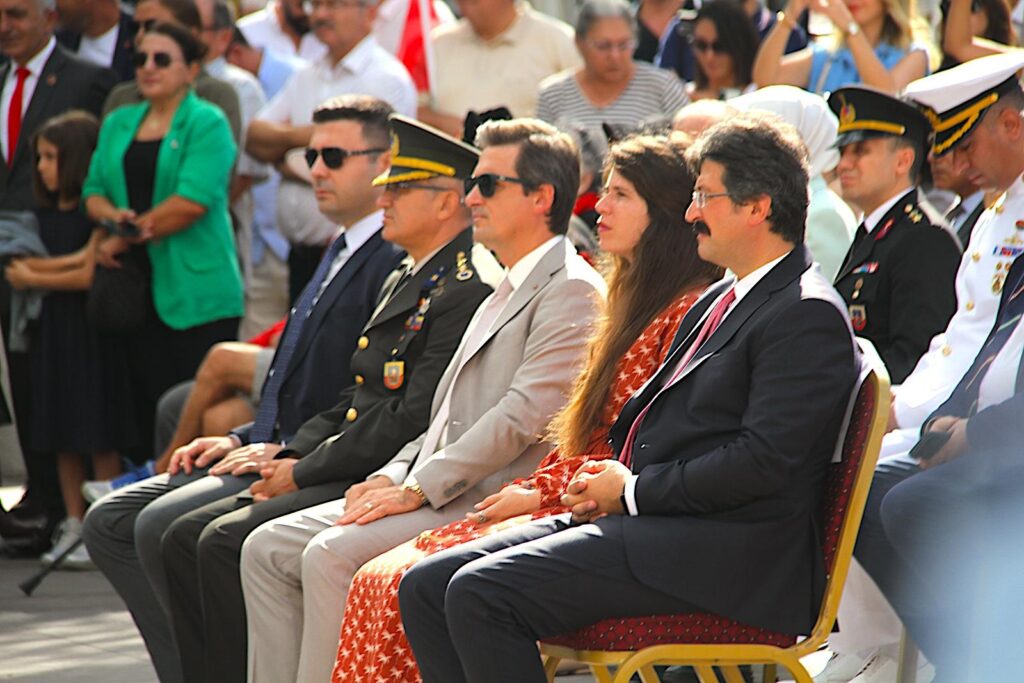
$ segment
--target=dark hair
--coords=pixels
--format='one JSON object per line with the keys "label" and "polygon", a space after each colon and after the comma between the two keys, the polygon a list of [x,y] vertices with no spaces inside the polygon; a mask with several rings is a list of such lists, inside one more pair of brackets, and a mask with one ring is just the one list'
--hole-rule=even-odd
{"label": "dark hair", "polygon": [[313,112],[312,123],[317,124],[348,120],[361,123],[363,139],[369,144],[378,147],[389,147],[389,116],[395,111],[389,104],[378,98],[367,95],[343,95],[331,98],[319,105]]}
{"label": "dark hair", "polygon": [[176,22],[187,28],[199,32],[203,27],[201,17],[197,6],[194,0],[140,0],[140,2],[156,2],[169,11],[174,18]]}
{"label": "dark hair", "polygon": [[524,190],[532,190],[544,184],[551,184],[554,189],[554,197],[548,213],[548,227],[551,233],[562,235],[566,233],[575,203],[580,180],[580,156],[572,137],[540,119],[521,118],[507,121],[488,121],[479,128],[476,135],[476,146],[482,148],[505,145],[514,145],[518,147],[515,169],[516,175],[524,181]]}
{"label": "dark hair", "polygon": [[170,39],[178,45],[182,53],[185,62],[190,65],[201,61],[206,51],[206,46],[190,31],[175,24],[164,22],[158,22],[147,30],[146,35],[155,34],[161,35]]}
{"label": "dark hair", "polygon": [[232,39],[230,45],[236,45],[247,48],[251,47],[250,43],[245,37],[241,30],[235,24],[233,31]]}
{"label": "dark hair", "polygon": [[745,112],[712,126],[699,136],[687,153],[687,158],[695,175],[699,173],[703,162],[710,160],[723,166],[722,182],[731,199],[738,203],[748,202],[767,195],[771,199],[770,229],[792,244],[803,243],[809,198],[807,150],[797,130],[774,114],[763,112]]}
{"label": "dark hair", "polygon": [[[1011,17],[1012,11],[1012,4],[1007,0],[971,0],[971,12],[984,11],[987,21],[987,25],[985,31],[980,37],[1007,45],[1016,45],[1016,36]],[[943,27],[949,11],[949,0],[941,0],[940,7]]]}
{"label": "dark hair", "polygon": [[[737,87],[744,88],[752,82],[752,70],[760,41],[758,34],[749,16],[737,0],[716,0],[703,3],[697,13],[694,22],[694,26],[704,18],[714,23],[717,36],[716,41],[721,44],[732,60],[734,80]],[[699,60],[695,60],[695,82],[698,89],[708,88],[708,78],[701,68]]]}
{"label": "dark hair", "polygon": [[[60,199],[71,200],[80,198],[84,181],[88,173],[91,158],[96,146],[99,129],[98,119],[90,113],[80,110],[71,110],[46,121],[38,128],[32,138],[33,160],[33,192],[38,206],[42,208],[56,208]],[[58,187],[56,192],[51,192],[43,185],[38,169],[38,142],[42,138],[57,147]]]}
{"label": "dark hair", "polygon": [[603,172],[606,179],[612,170],[633,185],[640,197],[646,202],[649,222],[630,260],[606,254],[609,287],[606,306],[589,343],[588,363],[578,378],[566,408],[557,415],[551,427],[552,435],[567,457],[587,452],[593,432],[598,429],[618,370],[619,360],[657,315],[684,293],[709,284],[722,276],[722,269],[699,259],[694,231],[684,216],[695,183],[681,148],[664,137],[636,136],[613,144]]}
{"label": "dark hair", "polygon": [[637,22],[630,5],[622,0],[586,0],[580,8],[574,27],[576,39],[580,41],[584,40],[594,24],[603,19],[620,19],[627,23],[635,36],[637,32]]}
{"label": "dark hair", "polygon": [[214,0],[213,5],[211,30],[220,30],[234,27],[235,19],[234,8],[225,0]]}

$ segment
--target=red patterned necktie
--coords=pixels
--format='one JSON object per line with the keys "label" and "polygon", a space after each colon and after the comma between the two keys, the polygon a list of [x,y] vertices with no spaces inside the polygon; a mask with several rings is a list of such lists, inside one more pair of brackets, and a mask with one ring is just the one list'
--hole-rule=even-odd
{"label": "red patterned necktie", "polygon": [[16,72],[17,79],[10,103],[7,124],[7,167],[12,167],[20,132],[22,121],[23,97],[25,82],[30,73],[26,67],[17,67]]}
{"label": "red patterned necktie", "polygon": [[736,297],[734,288],[730,288],[722,297],[708,316],[698,335],[676,367],[672,375],[664,385],[638,415],[631,426],[618,459],[628,467],[632,467],[632,451],[638,430],[651,406],[658,397],[680,379],[685,369],[702,344],[707,340],[720,324],[730,305],[734,302]]}

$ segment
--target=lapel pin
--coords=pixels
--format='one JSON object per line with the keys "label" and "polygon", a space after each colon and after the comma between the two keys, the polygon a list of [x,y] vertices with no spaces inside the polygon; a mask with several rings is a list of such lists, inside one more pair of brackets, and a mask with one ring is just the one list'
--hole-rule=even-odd
{"label": "lapel pin", "polygon": [[46,78],[45,82],[49,86],[54,86],[57,82],[57,78],[55,74],[49,74]]}

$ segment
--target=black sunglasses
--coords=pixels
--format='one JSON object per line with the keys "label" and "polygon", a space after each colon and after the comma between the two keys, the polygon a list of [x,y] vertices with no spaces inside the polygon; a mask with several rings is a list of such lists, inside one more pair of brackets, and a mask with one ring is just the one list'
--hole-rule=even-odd
{"label": "black sunglasses", "polygon": [[694,51],[702,53],[710,51],[719,54],[725,53],[726,49],[721,42],[717,41],[710,42],[702,39],[695,39],[697,38],[691,40],[691,44]]}
{"label": "black sunglasses", "polygon": [[137,70],[143,68],[149,60],[150,55],[156,67],[163,69],[169,67],[173,62],[172,56],[166,52],[155,52],[151,53],[143,52],[136,52],[132,57],[134,66]]}
{"label": "black sunglasses", "polygon": [[499,181],[512,182],[523,186],[526,191],[532,191],[536,187],[531,183],[519,178],[511,177],[490,173],[486,173],[466,179],[464,182],[466,196],[476,187],[479,188],[480,193],[484,198],[489,198],[494,196]]}
{"label": "black sunglasses", "polygon": [[337,147],[325,147],[320,149],[312,148],[307,148],[305,152],[305,158],[308,166],[312,168],[316,162],[317,158],[322,156],[325,166],[332,170],[337,170],[342,166],[346,158],[354,156],[377,154],[387,151],[387,148],[376,148],[360,150],[348,150]]}
{"label": "black sunglasses", "polygon": [[149,32],[153,27],[157,23],[158,23],[156,19],[149,19],[137,23],[137,32],[142,33]]}

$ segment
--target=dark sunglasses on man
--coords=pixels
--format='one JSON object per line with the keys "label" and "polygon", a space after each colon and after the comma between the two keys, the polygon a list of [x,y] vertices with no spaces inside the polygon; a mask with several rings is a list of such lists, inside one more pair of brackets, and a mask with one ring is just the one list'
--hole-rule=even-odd
{"label": "dark sunglasses on man", "polygon": [[133,54],[132,58],[135,69],[140,69],[144,67],[151,57],[155,66],[161,69],[167,69],[174,61],[171,55],[166,52],[157,52],[149,53],[140,51]]}
{"label": "dark sunglasses on man", "polygon": [[358,156],[376,154],[386,152],[387,148],[376,148],[360,150],[348,150],[337,147],[326,147],[319,149],[309,147],[305,152],[305,157],[308,167],[312,168],[316,162],[318,157],[322,157],[324,163],[327,168],[332,170],[336,170],[342,167],[346,158],[353,156]]}
{"label": "dark sunglasses on man", "polygon": [[465,187],[465,194],[468,195],[475,187],[479,189],[481,195],[486,198],[493,197],[497,189],[498,183],[500,181],[516,183],[524,187],[525,191],[532,191],[536,186],[520,178],[510,177],[491,173],[487,173],[471,177],[464,181]]}

